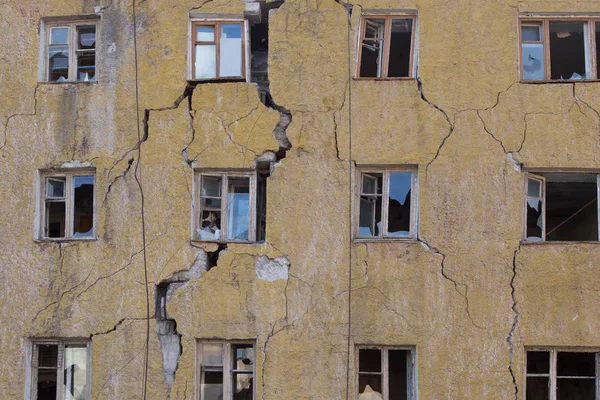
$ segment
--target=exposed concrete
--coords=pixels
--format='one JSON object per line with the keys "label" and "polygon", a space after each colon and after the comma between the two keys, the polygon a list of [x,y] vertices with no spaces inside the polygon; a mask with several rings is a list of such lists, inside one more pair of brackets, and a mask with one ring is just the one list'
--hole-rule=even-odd
{"label": "exposed concrete", "polygon": [[284,280],[288,279],[289,269],[290,267],[289,258],[285,257],[278,257],[274,259],[270,259],[265,256],[259,256],[255,265],[255,273],[257,278],[271,282],[284,279]]}

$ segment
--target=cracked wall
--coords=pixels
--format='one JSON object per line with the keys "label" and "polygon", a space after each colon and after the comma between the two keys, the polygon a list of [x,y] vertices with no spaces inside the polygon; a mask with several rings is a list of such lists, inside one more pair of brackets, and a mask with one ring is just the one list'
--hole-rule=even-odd
{"label": "cracked wall", "polygon": [[[354,344],[415,345],[418,355],[419,398],[524,398],[524,345],[599,346],[597,250],[594,244],[521,245],[522,175],[517,166],[598,169],[600,90],[596,82],[534,85],[517,82],[518,11],[595,11],[595,1],[403,1],[369,0],[353,5],[349,33],[346,8],[332,0],[289,0],[269,14],[269,85],[274,107],[256,87],[246,83],[186,85],[189,12],[243,14],[242,1],[141,1],[136,3],[139,99],[136,106],[132,2],[116,0],[91,2],[80,0],[36,2],[11,0],[0,4],[3,54],[0,66],[0,178],[0,274],[3,284],[0,294],[0,349],[7,367],[0,370],[0,398],[23,398],[26,363],[24,356],[28,338],[71,337],[92,339],[92,398],[141,398],[147,326],[150,331],[147,399],[194,397],[196,338],[256,339],[256,399],[343,399],[347,389],[354,394]],[[279,160],[268,179],[266,243],[217,245],[189,242],[193,168],[252,168],[259,158]],[[419,241],[348,243],[349,165],[417,165],[419,169]],[[95,166],[98,241],[34,242],[37,170],[79,161]],[[354,60],[361,11],[392,8],[419,10],[419,80],[387,81],[348,80],[348,32],[350,36],[350,60]],[[98,55],[98,84],[46,84],[36,82],[39,19],[48,16],[91,15],[101,13]],[[153,306],[156,284],[179,285],[167,301],[168,323],[157,321]],[[134,177],[142,176],[148,285],[145,281],[141,223],[141,194]],[[349,309],[351,316],[350,380],[346,374]],[[352,147],[350,163],[348,117],[352,111]],[[146,315],[146,287],[150,294],[150,316]],[[146,137],[138,143],[137,121]]]}

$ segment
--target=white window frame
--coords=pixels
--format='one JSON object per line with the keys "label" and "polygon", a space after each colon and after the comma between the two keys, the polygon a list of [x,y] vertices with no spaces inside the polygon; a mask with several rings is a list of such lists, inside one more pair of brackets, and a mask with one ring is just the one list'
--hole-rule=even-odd
{"label": "white window frame", "polygon": [[27,360],[27,366],[25,400],[37,400],[38,360],[38,354],[39,345],[54,345],[58,346],[57,364],[57,399],[64,398],[64,375],[63,371],[64,355],[64,351],[65,345],[76,345],[85,346],[87,351],[86,364],[86,385],[85,400],[91,399],[92,373],[91,369],[92,363],[91,359],[92,355],[91,343],[89,339],[31,339],[28,345]]}
{"label": "white window frame", "polygon": [[[408,391],[407,400],[417,400],[417,376],[416,369],[417,363],[416,346],[410,346],[376,345],[355,345],[355,389],[356,393],[355,398],[358,400],[360,395],[359,390],[359,375],[361,372],[359,368],[359,356],[360,350],[371,349],[381,351],[382,364],[381,365],[382,385],[383,393],[381,393],[383,400],[393,400],[389,398],[389,350],[402,350],[410,352],[407,368],[407,381]],[[376,375],[379,373],[372,373]]]}
{"label": "white window frame", "polygon": [[[209,340],[197,339],[196,344],[196,399],[203,400],[201,387],[202,381],[202,371],[222,371],[223,375],[223,400],[233,400],[232,379],[233,373],[238,372],[233,366],[233,362],[232,345],[251,345],[254,351],[254,358],[252,373],[253,384],[252,399],[256,399],[256,342],[252,340]],[[218,344],[222,345],[222,366],[208,366],[204,367],[202,364],[202,344]]]}
{"label": "white window frame", "polygon": [[[42,241],[89,240],[93,240],[97,239],[97,190],[95,169],[77,169],[75,170],[60,170],[40,171],[39,184],[38,207],[37,229],[36,239]],[[92,176],[94,181],[93,196],[94,201],[93,208],[93,227],[91,236],[81,237],[75,237],[73,231],[74,205],[74,199],[73,178],[78,176]],[[65,237],[47,237],[47,228],[46,201],[51,201],[54,200],[65,201]],[[65,197],[57,198],[47,196],[47,181],[53,179],[65,179]]]}
{"label": "white window frame", "polygon": [[[596,175],[597,210],[598,228],[598,239],[593,242],[600,241],[600,173],[597,171],[593,172],[585,171],[570,172],[556,171],[536,171],[538,172],[528,171],[524,173],[523,194],[523,209],[522,216],[523,220],[522,227],[522,243],[560,243],[565,241],[546,241],[546,178],[541,174],[548,173],[570,173],[575,176],[579,174],[586,175]],[[528,193],[528,186],[529,180],[533,180],[539,182],[541,186],[541,197],[537,197],[542,201],[542,240],[538,241],[528,240],[527,233],[527,211],[529,194]],[[576,241],[567,241],[570,242],[578,242]]]}
{"label": "white window frame", "polygon": [[[355,211],[354,216],[355,220],[354,233],[354,241],[397,241],[416,240],[418,232],[418,201],[419,197],[418,180],[418,168],[415,166],[393,166],[389,167],[381,166],[359,166],[357,169],[357,179],[355,183],[355,190],[357,194],[355,197]],[[393,172],[411,172],[411,187],[410,228],[410,235],[406,236],[396,236],[388,235],[388,226],[389,222],[388,218],[389,204],[389,174]],[[363,174],[369,174],[376,173],[383,174],[382,186],[382,208],[381,212],[382,234],[378,236],[359,236],[360,220],[360,201],[363,194],[362,190],[362,180]],[[366,196],[372,196],[369,194],[364,194]]]}
{"label": "white window frame", "polygon": [[[526,393],[527,377],[548,377],[550,385],[549,390],[549,400],[557,400],[557,379],[560,378],[557,374],[557,353],[563,352],[578,353],[595,353],[596,369],[595,367],[596,394],[595,398],[596,400],[600,399],[600,350],[596,348],[589,349],[587,348],[549,347],[525,347],[525,366],[524,370],[525,378],[524,380],[525,384],[524,393]],[[550,352],[550,361],[549,374],[529,374],[527,370],[527,356],[528,352]],[[585,377],[585,379],[590,379],[592,378]],[[572,379],[577,377],[568,377]]]}
{"label": "white window frame", "polygon": [[[600,24],[600,13],[596,14],[585,14],[543,15],[525,13],[519,17],[518,31],[519,43],[518,55],[519,65],[519,75],[521,83],[558,82],[577,82],[593,80],[599,80],[600,78],[597,74],[595,28],[596,24]],[[584,23],[583,27],[584,33],[584,46],[586,69],[586,76],[579,80],[563,79],[551,79],[550,48],[550,35],[549,26],[550,22],[580,22]],[[538,80],[527,80],[523,78],[523,44],[534,43],[542,44],[544,56],[544,79]],[[524,42],[522,38],[522,26],[540,26],[540,40],[535,42]]]}
{"label": "white window frame", "polygon": [[[40,50],[40,69],[38,76],[40,82],[53,83],[93,83],[98,82],[98,63],[99,47],[99,18],[93,18],[78,20],[56,20],[53,18],[42,21],[42,32]],[[68,73],[69,79],[64,82],[49,81],[49,62],[48,58],[50,46],[51,32],[52,28],[68,28],[68,35],[69,61]],[[95,57],[95,71],[93,80],[85,81],[81,81],[77,80],[77,27],[82,26],[95,26],[95,47],[94,51]]]}
{"label": "white window frame", "polygon": [[[192,240],[197,241],[220,242],[253,243],[257,241],[257,201],[258,179],[256,170],[246,170],[224,169],[212,170],[214,169],[198,169],[194,171],[194,189],[192,232]],[[229,178],[249,178],[249,200],[250,214],[248,240],[227,239],[227,187]],[[212,240],[200,239],[197,229],[201,228],[200,223],[202,212],[202,197],[201,193],[202,187],[202,176],[217,177],[221,177],[221,221],[220,238]]]}
{"label": "white window frame", "polygon": [[[251,80],[251,63],[250,40],[250,27],[248,22],[243,15],[235,14],[229,14],[201,13],[189,12],[188,33],[188,52],[187,77],[188,81],[195,82],[224,82],[229,81],[238,82],[241,80],[249,83]],[[194,61],[195,47],[194,26],[197,24],[210,24],[212,23],[241,23],[243,34],[242,42],[243,46],[243,59],[242,61],[243,77],[225,78],[195,79]]]}

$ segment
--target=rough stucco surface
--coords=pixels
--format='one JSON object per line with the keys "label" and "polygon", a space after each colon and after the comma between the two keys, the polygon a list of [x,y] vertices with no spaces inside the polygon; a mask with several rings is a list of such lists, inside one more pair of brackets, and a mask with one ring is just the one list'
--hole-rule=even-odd
{"label": "rough stucco surface", "polygon": [[[348,281],[351,270],[351,316],[350,393],[354,393],[354,344],[416,345],[419,399],[506,399],[516,397],[509,365],[519,388],[524,386],[524,345],[600,347],[598,247],[592,244],[521,245],[523,175],[515,164],[528,167],[599,168],[600,87],[597,83],[531,85],[518,83],[518,12],[523,11],[597,11],[597,1],[405,1],[365,0],[355,6],[351,18],[350,59],[354,61],[358,20],[363,9],[418,9],[420,87],[417,81],[352,81],[352,161],[357,164],[418,165],[420,242],[348,243],[349,167],[347,16],[344,7],[332,0],[288,0],[269,17],[269,74],[272,97],[294,117],[286,132],[293,146],[268,179],[267,236],[265,244],[229,244],[209,271],[205,271],[206,252],[219,252],[217,245],[189,243],[193,168],[251,168],[257,155],[280,148],[273,132],[280,114],[262,105],[256,87],[245,83],[201,84],[176,107],[186,85],[189,11],[242,14],[242,1],[140,1],[137,6],[140,117],[150,110],[148,138],[136,151],[137,135],[132,10],[130,1],[3,0],[0,4],[0,179],[0,349],[4,366],[0,370],[0,399],[22,399],[25,390],[26,350],[29,337],[92,338],[92,399],[140,399],[147,322],[141,223],[141,195],[133,174],[139,157],[144,199],[147,262],[151,307],[147,398],[194,398],[196,338],[256,339],[255,391],[258,399],[340,399],[345,397],[349,293]],[[76,161],[96,167],[97,241],[34,242],[38,170]],[[37,84],[40,18],[54,16],[93,15],[96,9],[101,16],[98,53],[98,84]],[[168,316],[176,321],[182,352],[170,391],[165,378],[160,334],[154,318],[153,295],[156,283],[182,275],[185,282],[169,293]],[[280,259],[287,263],[282,279],[259,279],[257,264]]]}

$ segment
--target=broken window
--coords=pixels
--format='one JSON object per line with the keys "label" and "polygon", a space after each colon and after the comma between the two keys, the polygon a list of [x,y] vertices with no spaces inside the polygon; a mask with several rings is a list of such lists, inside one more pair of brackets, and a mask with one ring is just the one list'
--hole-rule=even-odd
{"label": "broken window", "polygon": [[71,239],[94,238],[94,178],[93,171],[65,171],[61,173],[42,173],[41,178],[42,183],[43,207],[40,213],[42,220],[42,239]]}
{"label": "broken window", "polygon": [[583,19],[538,18],[532,19],[520,20],[521,37],[521,79],[525,81],[544,81],[598,79],[598,43],[597,38],[600,27],[598,21],[591,19]]}
{"label": "broken window", "polygon": [[240,80],[245,78],[245,21],[193,21],[192,26],[192,80],[227,79]]}
{"label": "broken window", "polygon": [[96,81],[96,54],[97,22],[92,20],[67,23],[47,23],[45,31],[45,48],[46,52],[45,59],[45,69],[44,80],[48,82],[91,82]]}
{"label": "broken window", "polygon": [[415,398],[414,381],[414,349],[408,348],[376,347],[358,347],[357,352],[358,396],[358,400],[379,398],[385,400],[411,400]]}
{"label": "broken window", "polygon": [[79,341],[42,340],[33,342],[32,349],[32,357],[29,361],[32,373],[31,386],[31,400],[85,400],[90,398],[89,375],[90,371],[88,343]]}
{"label": "broken window", "polygon": [[359,194],[358,238],[386,237],[393,238],[413,238],[416,230],[416,189],[416,168],[402,169],[360,170]]}
{"label": "broken window", "polygon": [[532,242],[547,241],[598,241],[598,178],[598,174],[554,173],[530,173],[526,177],[525,215],[526,221],[524,236],[526,241]]}
{"label": "broken window", "polygon": [[526,364],[527,373],[526,380],[526,400],[544,399],[555,400],[596,400],[598,388],[598,352],[575,351],[570,349],[561,350],[551,349],[536,349],[527,351],[526,355],[527,359]]}
{"label": "broken window", "polygon": [[195,205],[198,212],[196,216],[195,239],[213,241],[247,241],[251,242],[264,240],[265,236],[266,200],[266,179],[268,175],[268,170],[252,171],[205,171],[197,172],[197,200]]}
{"label": "broken window", "polygon": [[361,44],[359,52],[359,64],[358,69],[360,78],[408,78],[413,76],[415,32],[416,16],[377,16],[369,15],[363,16],[361,28]]}
{"label": "broken window", "polygon": [[199,341],[197,345],[198,374],[197,381],[199,386],[200,400],[254,400],[254,376],[255,354],[254,344],[250,342],[239,342]]}

